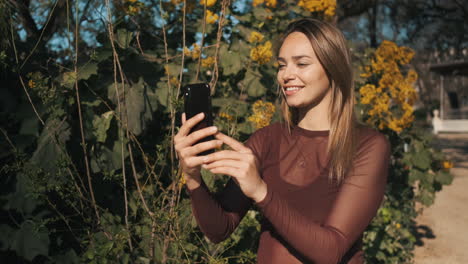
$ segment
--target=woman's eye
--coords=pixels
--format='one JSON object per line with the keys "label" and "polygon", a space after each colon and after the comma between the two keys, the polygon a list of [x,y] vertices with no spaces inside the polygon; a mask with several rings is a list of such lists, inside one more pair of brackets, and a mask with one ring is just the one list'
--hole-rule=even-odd
{"label": "woman's eye", "polygon": [[300,67],[304,67],[308,65],[307,63],[298,63],[297,65]]}
{"label": "woman's eye", "polygon": [[282,64],[278,65],[278,69],[282,69],[287,65],[280,65]]}

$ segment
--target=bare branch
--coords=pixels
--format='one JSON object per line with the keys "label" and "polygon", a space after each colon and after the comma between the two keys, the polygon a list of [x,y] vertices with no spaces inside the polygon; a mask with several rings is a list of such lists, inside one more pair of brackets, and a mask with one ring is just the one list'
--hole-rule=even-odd
{"label": "bare branch", "polygon": [[18,15],[21,22],[27,34],[27,37],[30,38],[37,39],[40,31],[38,29],[36,23],[32,17],[29,8],[29,1],[25,0],[9,0],[10,3],[15,7],[18,12]]}

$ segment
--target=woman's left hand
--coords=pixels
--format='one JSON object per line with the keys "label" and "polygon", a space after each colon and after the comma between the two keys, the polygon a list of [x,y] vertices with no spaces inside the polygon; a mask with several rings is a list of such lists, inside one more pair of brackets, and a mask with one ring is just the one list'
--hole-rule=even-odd
{"label": "woman's left hand", "polygon": [[258,161],[252,151],[241,143],[234,139],[219,132],[214,136],[232,148],[232,150],[226,150],[218,151],[208,155],[204,159],[204,164],[202,167],[209,170],[213,173],[218,174],[223,174],[231,176],[238,184],[240,188],[246,196],[252,199],[256,202],[261,202],[265,197],[267,192],[267,188],[266,184],[260,176],[258,169]]}

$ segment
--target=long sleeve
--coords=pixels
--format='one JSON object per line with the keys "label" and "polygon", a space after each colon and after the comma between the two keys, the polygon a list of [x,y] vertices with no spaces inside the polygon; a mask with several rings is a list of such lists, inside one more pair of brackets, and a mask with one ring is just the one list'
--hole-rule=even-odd
{"label": "long sleeve", "polygon": [[279,235],[291,246],[307,259],[317,264],[328,263],[338,263],[352,245],[360,236],[375,215],[383,197],[387,178],[390,149],[388,141],[382,134],[377,133],[368,139],[358,148],[352,169],[338,189],[338,193],[325,220],[321,223],[309,219],[301,212],[293,208],[288,200],[283,198],[279,192],[269,189],[264,200],[257,204],[260,209]]}
{"label": "long sleeve", "polygon": [[226,239],[236,228],[241,220],[252,204],[251,200],[244,195],[235,182],[231,178],[222,191],[212,195],[203,181],[201,186],[190,192],[190,196],[192,203],[192,211],[202,232],[214,243],[218,243]]}
{"label": "long sleeve", "polygon": [[[211,193],[203,181],[201,186],[189,192],[192,204],[192,211],[202,232],[214,243],[218,243],[226,239],[236,228],[252,204],[252,200],[244,195],[233,179],[230,179],[224,188],[219,192],[215,194]],[[256,157],[260,160],[264,147],[263,143],[265,128],[255,132],[246,143],[247,147],[251,148]]]}

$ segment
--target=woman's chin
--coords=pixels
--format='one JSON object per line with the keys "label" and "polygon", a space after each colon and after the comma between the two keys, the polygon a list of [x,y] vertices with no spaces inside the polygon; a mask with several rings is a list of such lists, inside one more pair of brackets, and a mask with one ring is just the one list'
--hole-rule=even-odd
{"label": "woman's chin", "polygon": [[292,108],[301,108],[305,107],[304,103],[299,101],[300,100],[289,99],[291,100],[286,100],[288,106]]}

